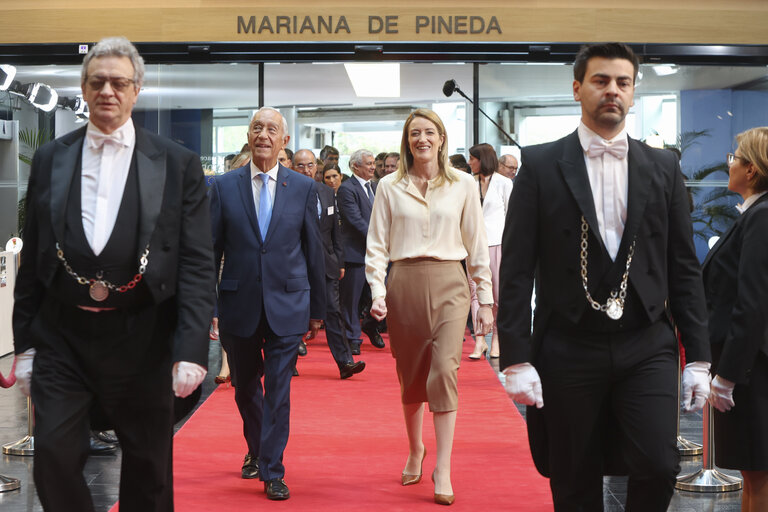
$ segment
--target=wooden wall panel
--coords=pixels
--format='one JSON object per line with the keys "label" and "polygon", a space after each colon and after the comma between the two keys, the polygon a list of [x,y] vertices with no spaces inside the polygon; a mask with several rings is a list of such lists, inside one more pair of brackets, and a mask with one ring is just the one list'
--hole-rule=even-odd
{"label": "wooden wall panel", "polygon": [[[92,0],[20,0],[13,2],[4,1],[2,11],[3,29],[0,33],[0,44],[92,42],[108,35],[122,34],[137,42],[232,41],[471,41],[573,42],[614,40],[655,43],[768,44],[768,0],[646,0],[639,6],[638,0],[581,0],[576,8],[573,1],[516,0],[505,1],[427,0],[418,3],[396,0],[386,2],[387,7],[382,9],[382,2],[369,0],[316,2],[307,0],[276,2],[233,0],[164,0],[102,1],[96,9]],[[391,16],[390,33],[369,29],[370,16],[382,18]],[[333,27],[332,34],[323,29],[318,33],[318,16]],[[441,20],[443,30],[432,30]],[[443,28],[450,22],[450,33]],[[485,30],[472,32],[482,26]]]}

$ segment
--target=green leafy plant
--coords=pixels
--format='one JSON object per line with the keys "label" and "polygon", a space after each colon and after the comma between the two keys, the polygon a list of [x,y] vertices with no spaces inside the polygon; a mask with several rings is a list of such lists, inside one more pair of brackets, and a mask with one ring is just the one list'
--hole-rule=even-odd
{"label": "green leafy plant", "polygon": [[41,146],[52,139],[52,133],[48,130],[39,130],[27,128],[19,131],[19,142],[31,151],[31,153],[25,153],[19,152],[19,160],[31,166],[33,153]]}
{"label": "green leafy plant", "polygon": [[[38,148],[47,142],[53,139],[53,133],[49,130],[44,129],[40,130],[27,128],[19,131],[19,142],[30,152],[26,153],[19,152],[19,160],[31,166],[33,155]],[[23,230],[25,219],[26,193],[18,202],[18,228],[19,236],[23,238]]]}
{"label": "green leafy plant", "polygon": [[[733,198],[739,196],[724,187],[717,187],[709,190],[704,187],[691,187],[690,190],[692,195],[694,207],[691,216],[695,237],[706,242],[713,235],[722,235],[735,220],[738,216],[738,212],[733,206]],[[690,181],[707,183],[703,180],[713,177],[728,180],[728,166],[724,161],[692,172],[690,176]],[[711,136],[708,130],[685,132],[678,137],[678,148],[683,155],[691,147],[700,143],[700,139]]]}

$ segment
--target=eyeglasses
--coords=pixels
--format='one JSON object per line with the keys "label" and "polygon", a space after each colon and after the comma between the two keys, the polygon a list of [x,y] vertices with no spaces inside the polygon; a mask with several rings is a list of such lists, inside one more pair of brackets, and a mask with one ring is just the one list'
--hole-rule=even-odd
{"label": "eyeglasses", "polygon": [[95,91],[101,91],[108,81],[114,92],[123,92],[131,86],[135,84],[135,80],[122,77],[110,77],[94,76],[87,79],[86,83],[89,88]]}
{"label": "eyeglasses", "polygon": [[743,157],[736,155],[732,153],[727,153],[727,165],[729,166],[733,164],[736,159],[738,159],[745,163],[748,163],[749,161]]}
{"label": "eyeglasses", "polygon": [[307,164],[296,164],[294,165],[295,169],[299,170],[316,168],[316,164],[311,162]]}
{"label": "eyeglasses", "polygon": [[516,165],[509,165],[502,163],[504,162],[499,162],[501,165],[505,167],[514,171],[516,171],[518,170],[518,166]]}

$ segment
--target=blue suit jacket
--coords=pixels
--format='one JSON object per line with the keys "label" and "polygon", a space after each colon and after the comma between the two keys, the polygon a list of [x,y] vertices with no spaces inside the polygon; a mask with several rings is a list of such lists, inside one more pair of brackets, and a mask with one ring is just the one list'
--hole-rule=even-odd
{"label": "blue suit jacket", "polygon": [[318,227],[316,182],[307,177],[279,165],[274,202],[270,224],[265,237],[260,232],[253,197],[249,164],[215,179],[210,192],[212,231],[215,260],[218,269],[223,255],[224,264],[218,289],[218,313],[220,330],[241,337],[251,337],[258,327],[263,310],[270,328],[278,337],[306,333],[310,319],[325,319],[325,272],[323,251]]}
{"label": "blue suit jacket", "polygon": [[[365,190],[357,179],[353,176],[341,183],[337,196],[337,201],[341,213],[344,239],[344,260],[348,263],[365,264],[366,241],[372,206]],[[372,182],[372,187],[375,193],[377,184]]]}

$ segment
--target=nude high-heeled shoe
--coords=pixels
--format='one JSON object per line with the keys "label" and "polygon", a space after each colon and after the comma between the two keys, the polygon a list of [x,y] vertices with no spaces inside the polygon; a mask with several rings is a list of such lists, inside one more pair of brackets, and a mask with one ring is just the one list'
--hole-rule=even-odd
{"label": "nude high-heeled shoe", "polygon": [[[437,504],[449,506],[453,504],[455,500],[455,494],[441,494],[434,492],[434,502]],[[432,478],[433,484],[435,481],[434,470],[432,474]]]}
{"label": "nude high-heeled shoe", "polygon": [[416,475],[408,474],[403,472],[401,476],[401,481],[403,486],[413,485],[419,483],[422,478],[422,472],[423,464],[427,451],[425,446],[424,448],[423,455],[421,460],[419,473]]}
{"label": "nude high-heeled shoe", "polygon": [[488,352],[488,348],[487,344],[483,338],[482,344],[476,342],[474,350],[471,354],[468,355],[469,359],[475,360],[479,360],[483,358],[483,357],[487,357]]}

